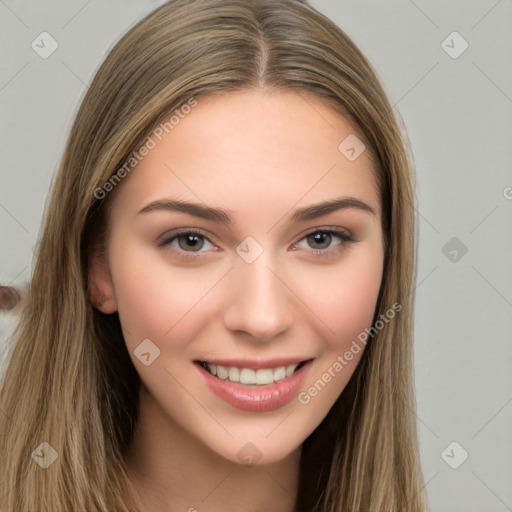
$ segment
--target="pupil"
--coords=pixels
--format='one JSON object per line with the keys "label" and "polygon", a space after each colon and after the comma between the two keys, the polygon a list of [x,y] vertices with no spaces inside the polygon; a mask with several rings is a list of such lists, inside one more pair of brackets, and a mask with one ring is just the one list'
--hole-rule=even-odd
{"label": "pupil", "polygon": [[[186,235],[182,235],[179,240],[179,244],[181,248],[187,250],[192,249],[195,251],[201,249],[203,244],[201,243],[197,244],[200,242],[201,235],[192,234],[188,234]],[[183,239],[185,239],[185,243],[183,244],[181,243]]]}
{"label": "pupil", "polygon": [[321,232],[316,232],[308,236],[310,243],[312,240],[313,244],[320,244],[323,246],[319,247],[318,246],[315,248],[326,248],[328,247],[330,243],[331,235]]}

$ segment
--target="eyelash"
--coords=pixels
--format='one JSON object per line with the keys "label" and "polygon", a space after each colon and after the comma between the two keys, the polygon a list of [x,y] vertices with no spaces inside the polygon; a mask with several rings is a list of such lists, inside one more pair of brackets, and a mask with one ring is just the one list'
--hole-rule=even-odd
{"label": "eyelash", "polygon": [[[355,242],[354,238],[345,231],[331,228],[321,229],[323,228],[317,228],[305,234],[299,241],[299,242],[316,233],[321,233],[337,237],[343,242],[337,245],[334,249],[318,250],[320,249],[311,249],[311,252],[315,255],[321,258],[328,258],[336,256],[345,244]],[[183,235],[192,234],[201,236],[213,245],[205,233],[200,230],[193,228],[182,228],[174,231],[172,237],[167,237],[157,244],[161,247],[167,246]],[[173,247],[178,257],[184,260],[197,260],[202,257],[200,252],[189,252],[180,250]]]}

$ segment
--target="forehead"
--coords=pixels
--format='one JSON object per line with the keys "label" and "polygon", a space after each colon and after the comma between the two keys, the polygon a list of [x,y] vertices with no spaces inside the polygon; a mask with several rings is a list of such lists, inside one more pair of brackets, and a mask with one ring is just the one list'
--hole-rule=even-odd
{"label": "forehead", "polygon": [[380,212],[379,195],[369,152],[364,150],[356,159],[348,159],[339,144],[346,140],[354,142],[354,127],[330,106],[313,96],[289,91],[269,94],[260,91],[229,93],[200,100],[197,105],[186,114],[173,118],[173,123],[151,135],[154,146],[117,189],[115,201],[126,211],[135,212],[149,202],[168,197],[201,202],[244,214],[249,218],[267,213],[269,220],[297,204],[307,204],[345,195],[359,198],[371,203],[376,211]]}

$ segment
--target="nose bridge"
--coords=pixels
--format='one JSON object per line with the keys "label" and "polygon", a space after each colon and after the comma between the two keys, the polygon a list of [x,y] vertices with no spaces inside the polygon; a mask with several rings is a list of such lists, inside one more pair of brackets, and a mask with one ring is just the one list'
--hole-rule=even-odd
{"label": "nose bridge", "polygon": [[249,263],[241,257],[237,259],[231,277],[229,300],[225,312],[224,320],[227,328],[237,331],[244,331],[261,341],[267,341],[288,329],[293,324],[294,318],[290,301],[290,292],[280,279],[278,272],[272,269],[276,266],[270,251],[263,251],[255,260]]}

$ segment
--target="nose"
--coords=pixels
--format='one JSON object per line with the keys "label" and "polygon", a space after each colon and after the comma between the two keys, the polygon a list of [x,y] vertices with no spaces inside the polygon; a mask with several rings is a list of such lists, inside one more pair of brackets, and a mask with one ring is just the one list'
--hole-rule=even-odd
{"label": "nose", "polygon": [[291,298],[293,294],[285,284],[286,280],[281,277],[277,271],[272,269],[264,253],[255,262],[247,263],[240,259],[230,277],[229,288],[229,299],[224,309],[224,323],[227,329],[233,331],[244,332],[259,341],[265,342],[270,341],[278,335],[287,331],[293,325],[295,320],[292,307]]}

